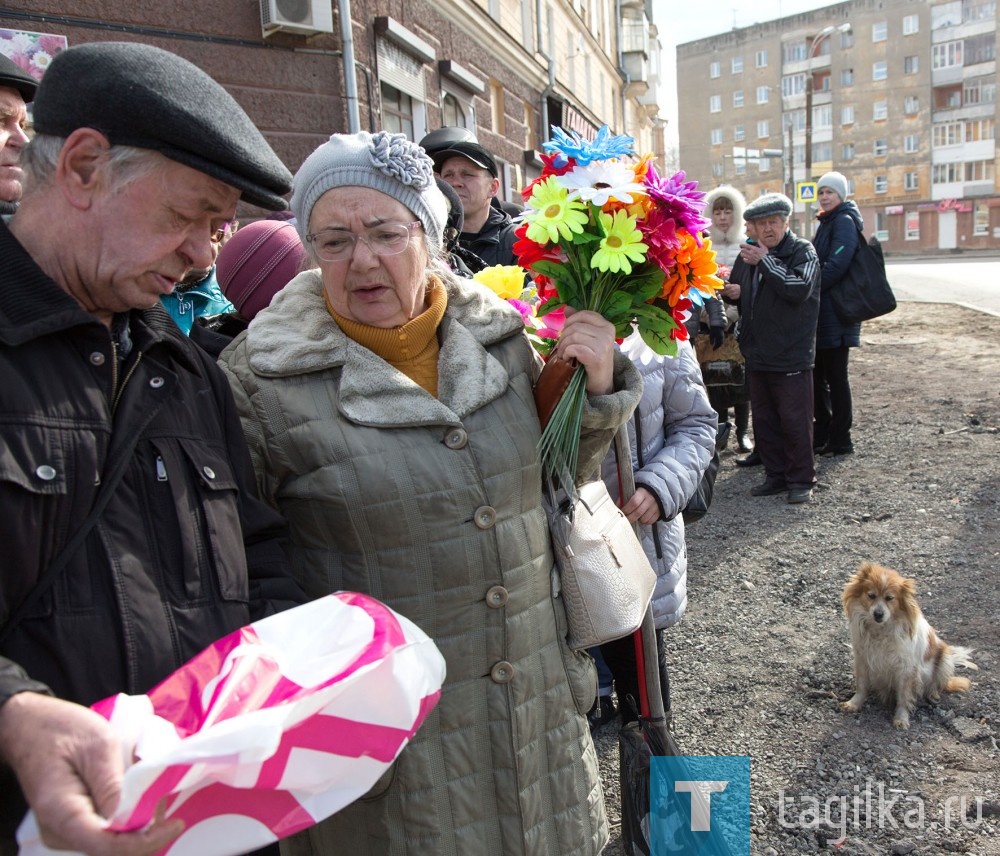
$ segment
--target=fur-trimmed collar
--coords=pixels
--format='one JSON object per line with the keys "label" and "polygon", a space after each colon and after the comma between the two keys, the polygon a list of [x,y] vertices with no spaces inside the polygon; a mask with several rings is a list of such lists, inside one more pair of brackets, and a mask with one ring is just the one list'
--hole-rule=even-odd
{"label": "fur-trimmed collar", "polygon": [[[367,424],[411,424],[430,421],[454,422],[501,395],[506,390],[509,378],[501,363],[486,350],[490,345],[523,333],[524,325],[519,312],[486,288],[435,266],[431,271],[440,277],[448,293],[448,306],[440,326],[439,389],[437,400],[372,352],[343,334],[327,310],[319,270],[304,271],[291,281],[251,323],[245,337],[246,358],[253,373],[265,377],[293,377],[340,367],[340,409],[353,420]],[[223,361],[234,358],[232,347],[223,356]]]}

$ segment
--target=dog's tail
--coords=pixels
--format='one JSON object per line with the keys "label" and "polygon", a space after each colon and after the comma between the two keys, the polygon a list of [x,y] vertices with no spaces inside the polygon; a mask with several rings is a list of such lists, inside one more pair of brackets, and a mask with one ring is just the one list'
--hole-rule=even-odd
{"label": "dog's tail", "polygon": [[[959,646],[949,646],[946,656],[948,657],[951,667],[959,666],[978,671],[978,666],[970,659],[972,652],[970,648]],[[956,693],[965,693],[970,687],[972,682],[966,677],[959,677],[950,674],[942,687],[945,692]]]}

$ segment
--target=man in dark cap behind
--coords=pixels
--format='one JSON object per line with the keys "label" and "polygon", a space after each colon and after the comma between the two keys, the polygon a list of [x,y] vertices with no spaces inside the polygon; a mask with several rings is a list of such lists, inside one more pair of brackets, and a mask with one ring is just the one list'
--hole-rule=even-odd
{"label": "man in dark cap behind", "polygon": [[178,821],[127,834],[106,832],[100,822],[117,804],[122,768],[121,751],[105,720],[83,707],[115,693],[143,694],[218,637],[304,599],[287,572],[281,519],[257,498],[251,463],[227,382],[212,359],[182,334],[159,303],[191,269],[211,265],[213,233],[234,217],[238,198],[268,208],[284,208],[291,176],[233,98],[203,71],[171,53],[140,44],[96,43],[68,49],[54,58],[33,101],[36,136],[24,151],[25,193],[9,227],[0,226],[0,506],[0,539],[5,555],[0,584],[0,854],[14,853],[13,832],[28,800],[48,846],[94,853],[153,853],[180,832]]}
{"label": "man in dark cap behind", "polygon": [[473,138],[456,139],[435,145],[431,138],[447,128],[427,135],[421,143],[433,161],[437,172],[456,192],[462,202],[464,223],[459,240],[461,245],[483,259],[488,266],[517,264],[512,248],[516,240],[515,227],[510,217],[500,206],[496,198],[500,185],[498,167],[494,156]]}
{"label": "man in dark cap behind", "polygon": [[15,211],[22,192],[22,173],[18,163],[22,149],[28,143],[26,104],[32,102],[37,86],[37,81],[6,56],[0,53],[0,216],[9,216]]}
{"label": "man in dark cap behind", "polygon": [[731,299],[739,299],[740,318],[738,339],[748,372],[756,445],[765,470],[765,481],[750,490],[753,496],[784,494],[791,505],[810,501],[816,479],[812,440],[813,424],[813,373],[820,286],[820,265],[812,244],[787,229],[793,203],[781,193],[767,193],[750,202],[743,215],[756,239],[742,243],[724,294]]}

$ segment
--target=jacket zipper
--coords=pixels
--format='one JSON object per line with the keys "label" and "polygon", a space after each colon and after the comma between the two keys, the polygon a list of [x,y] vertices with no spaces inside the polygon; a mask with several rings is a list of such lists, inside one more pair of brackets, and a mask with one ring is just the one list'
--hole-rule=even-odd
{"label": "jacket zipper", "polygon": [[[143,351],[138,351],[135,360],[129,368],[127,373],[121,381],[115,392],[112,403],[111,412],[112,417],[116,414],[117,407],[120,402],[122,395],[127,384],[134,374],[143,356]],[[117,378],[117,346],[114,344],[115,356],[115,369],[113,377]]]}

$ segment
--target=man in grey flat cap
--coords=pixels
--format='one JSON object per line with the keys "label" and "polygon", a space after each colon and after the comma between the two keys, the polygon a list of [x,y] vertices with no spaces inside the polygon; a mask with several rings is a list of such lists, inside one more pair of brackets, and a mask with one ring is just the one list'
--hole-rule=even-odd
{"label": "man in grey flat cap", "polygon": [[122,771],[121,749],[105,720],[84,706],[117,693],[143,694],[217,638],[305,598],[288,573],[282,520],[257,498],[253,471],[228,383],[214,362],[179,330],[159,303],[191,269],[210,266],[212,233],[234,218],[238,199],[281,209],[292,177],[233,98],[198,67],[166,51],[139,44],[97,43],[71,48],[54,58],[33,101],[36,136],[24,151],[25,193],[9,227],[0,226],[0,499],[0,541],[5,553],[0,589],[0,855],[17,852],[12,834],[28,803],[33,808],[46,845],[94,854],[148,854],[160,849],[181,831],[179,822],[157,822],[144,832],[112,833],[101,822],[117,804]]}
{"label": "man in grey flat cap", "polygon": [[0,54],[0,216],[8,217],[15,211],[22,192],[22,173],[18,163],[22,149],[28,143],[26,104],[31,102],[37,88],[37,81],[5,55]]}
{"label": "man in grey flat cap", "polygon": [[810,502],[816,478],[812,439],[813,423],[812,371],[815,359],[815,331],[819,308],[819,262],[812,244],[789,231],[788,222],[793,203],[781,193],[766,193],[750,203],[743,215],[757,239],[742,243],[724,295],[739,300],[740,315],[738,340],[748,373],[756,443],[765,471],[765,481],[750,490],[755,497],[785,494],[788,504]]}

